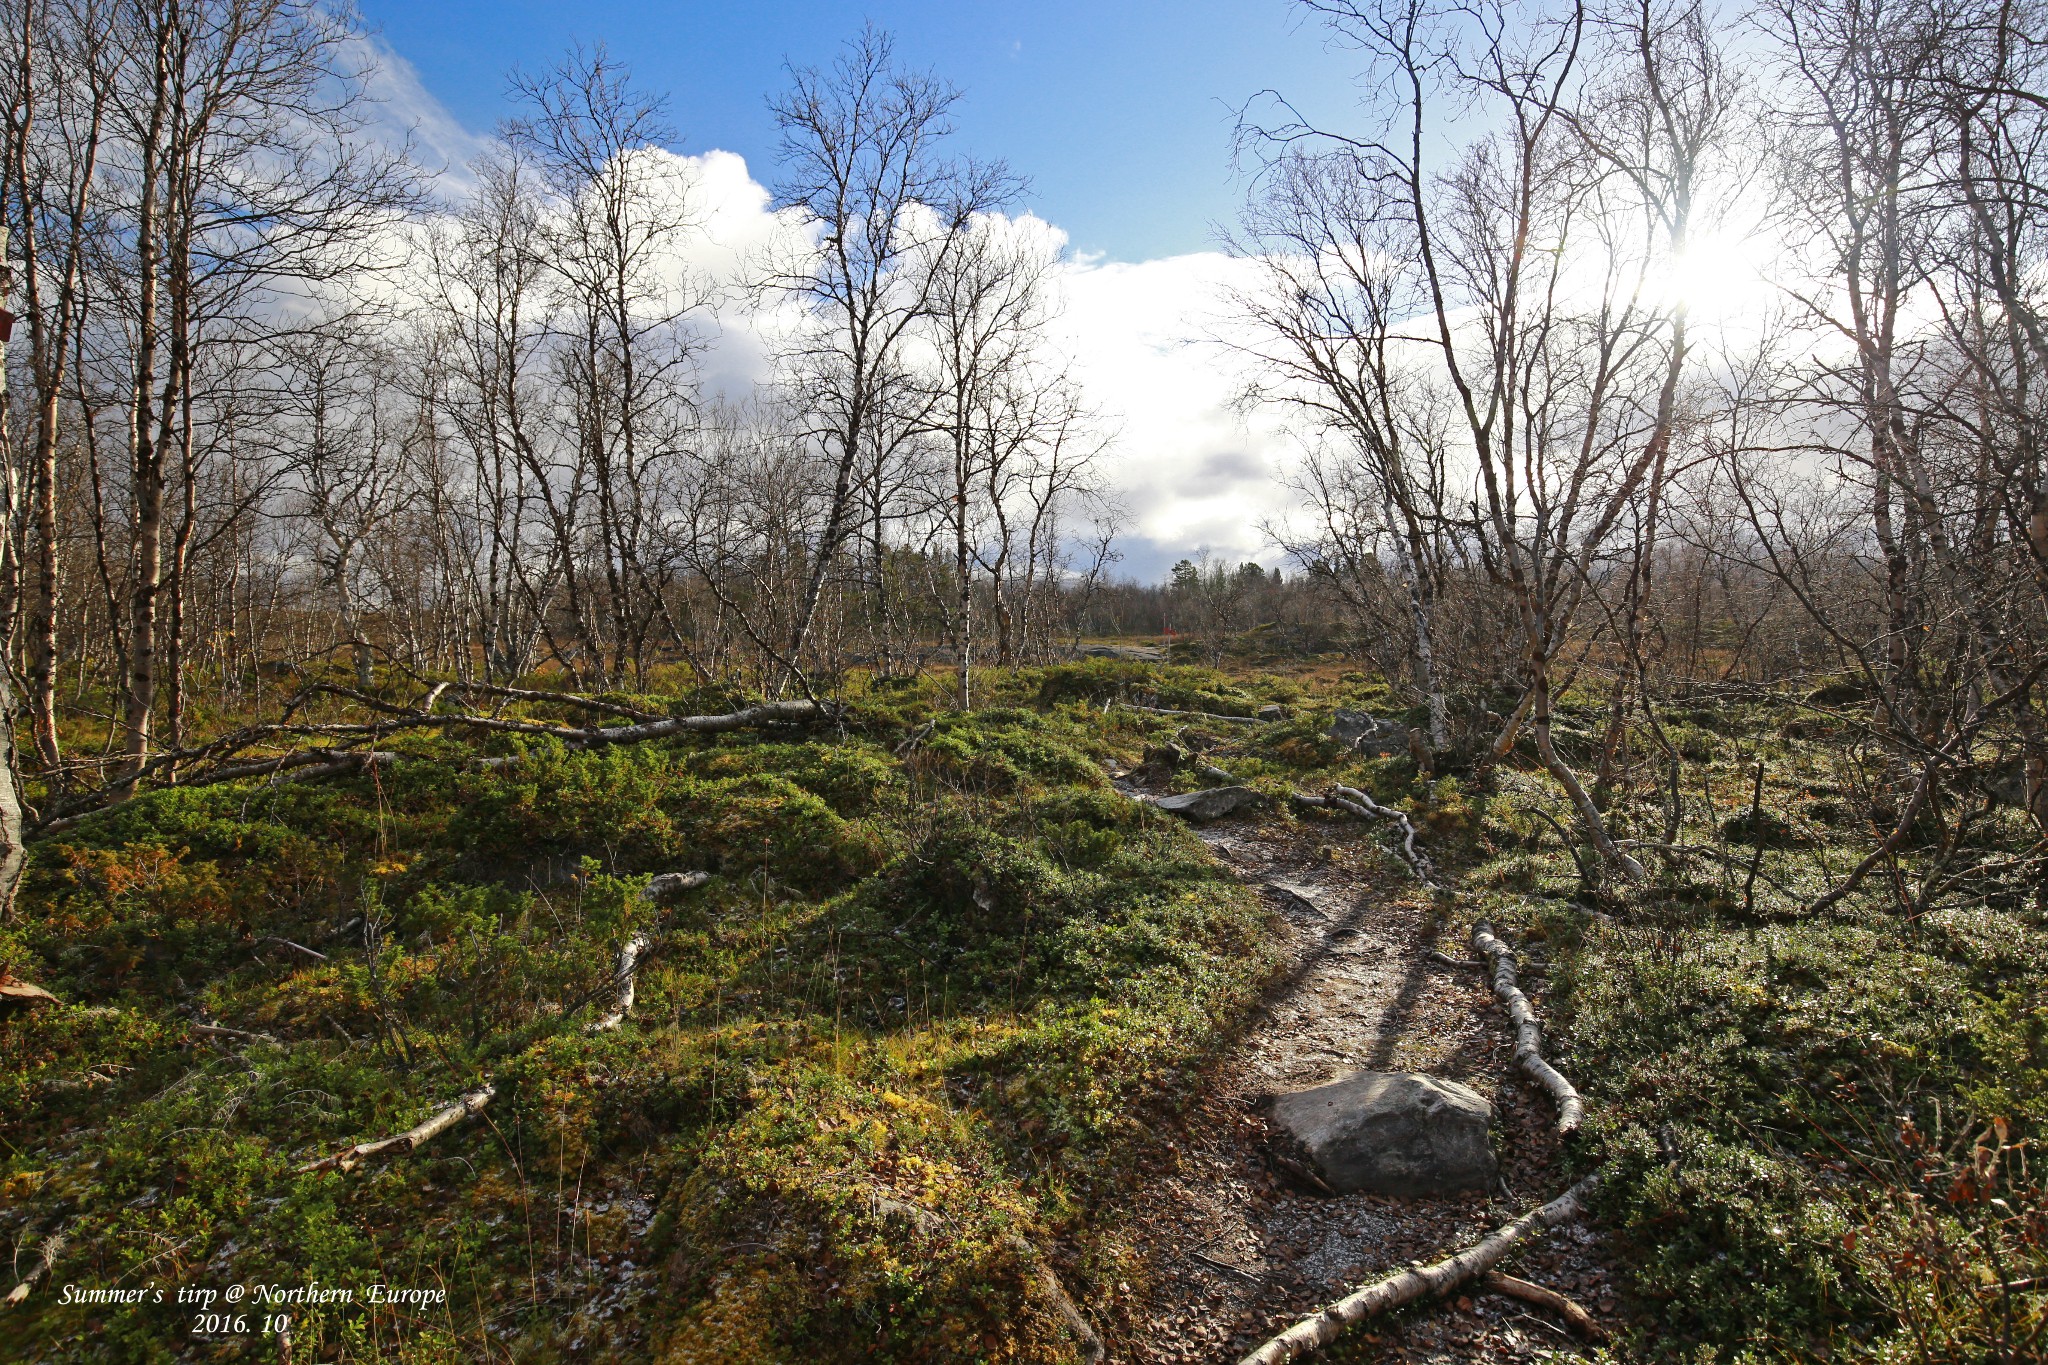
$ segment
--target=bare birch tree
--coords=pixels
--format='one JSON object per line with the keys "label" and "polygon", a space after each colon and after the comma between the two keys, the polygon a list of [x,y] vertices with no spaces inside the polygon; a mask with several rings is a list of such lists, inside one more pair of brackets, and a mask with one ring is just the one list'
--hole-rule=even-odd
{"label": "bare birch tree", "polygon": [[797,668],[856,511],[857,479],[883,453],[870,449],[908,364],[904,348],[913,329],[932,312],[933,290],[975,215],[995,210],[1015,195],[1017,183],[1004,166],[948,158],[943,149],[960,92],[929,74],[899,65],[889,36],[870,27],[852,41],[830,69],[793,69],[790,88],[771,103],[783,140],[778,202],[805,212],[818,235],[814,252],[774,269],[770,291],[801,303],[812,323],[785,357],[799,409],[808,415],[812,438],[830,472],[826,514],[782,650],[787,668]]}

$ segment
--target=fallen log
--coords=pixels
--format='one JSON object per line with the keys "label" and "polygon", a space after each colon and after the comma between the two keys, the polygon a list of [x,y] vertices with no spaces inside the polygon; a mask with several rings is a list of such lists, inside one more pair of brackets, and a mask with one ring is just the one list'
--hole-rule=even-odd
{"label": "fallen log", "polygon": [[39,1248],[36,1262],[7,1296],[5,1303],[11,1307],[26,1300],[36,1282],[48,1274],[71,1239],[71,1228],[67,1226],[59,1229],[44,1239]]}
{"label": "fallen log", "polygon": [[559,704],[645,722],[659,721],[668,718],[661,714],[576,693],[510,687],[471,682],[437,683],[420,709],[429,713],[440,696],[450,691],[496,697],[522,702]]}
{"label": "fallen log", "polygon": [[1194,710],[1182,710],[1148,706],[1118,700],[1115,705],[1128,709],[1150,714],[1189,717],[1206,720],[1250,724],[1264,723],[1260,717],[1232,715]]}
{"label": "fallen log", "polygon": [[658,901],[706,885],[711,878],[711,873],[702,870],[686,872],[672,872],[660,874],[650,879],[642,893],[646,899]]}
{"label": "fallen log", "polygon": [[1485,1289],[1553,1310],[1583,1336],[1595,1342],[1604,1341],[1608,1334],[1585,1308],[1566,1296],[1543,1286],[1499,1272],[1492,1272],[1484,1280]]}
{"label": "fallen log", "polygon": [[1558,1105],[1557,1131],[1566,1136],[1576,1131],[1583,1118],[1583,1101],[1571,1083],[1540,1055],[1541,1027],[1531,1006],[1517,985],[1513,954],[1495,934],[1491,923],[1482,920],[1473,927],[1472,944],[1492,962],[1494,992],[1516,1029],[1515,1057],[1522,1070],[1546,1089]]}
{"label": "fallen log", "polygon": [[228,766],[201,773],[179,782],[179,786],[190,787],[213,785],[252,777],[277,776],[291,771],[295,780],[343,774],[396,762],[398,755],[388,751],[355,751],[311,750],[293,753],[270,759]]}
{"label": "fallen log", "polygon": [[1441,1296],[1485,1273],[1520,1244],[1577,1219],[1584,1213],[1584,1202],[1600,1179],[1598,1171],[1584,1178],[1558,1198],[1518,1218],[1466,1250],[1429,1266],[1412,1268],[1359,1289],[1287,1329],[1242,1358],[1238,1365],[1285,1365],[1336,1339],[1348,1325],[1426,1297]]}
{"label": "fallen log", "polygon": [[464,1094],[411,1129],[395,1135],[369,1142],[355,1144],[329,1156],[305,1162],[296,1169],[301,1173],[328,1169],[351,1170],[365,1158],[391,1152],[408,1153],[443,1132],[482,1111],[496,1095],[495,1087],[486,1084]]}
{"label": "fallen log", "polygon": [[634,1003],[637,971],[642,957],[652,945],[652,941],[647,935],[641,934],[633,937],[621,946],[615,976],[617,992],[612,1011],[589,1025],[587,1031],[593,1033],[616,1030],[631,1012]]}
{"label": "fallen log", "polygon": [[605,727],[574,727],[467,714],[420,717],[418,723],[439,726],[458,726],[494,732],[526,734],[557,738],[573,746],[594,747],[640,742],[687,733],[719,733],[779,723],[792,723],[823,718],[831,714],[830,709],[812,701],[784,701],[766,703],[726,714],[671,717],[632,725]]}

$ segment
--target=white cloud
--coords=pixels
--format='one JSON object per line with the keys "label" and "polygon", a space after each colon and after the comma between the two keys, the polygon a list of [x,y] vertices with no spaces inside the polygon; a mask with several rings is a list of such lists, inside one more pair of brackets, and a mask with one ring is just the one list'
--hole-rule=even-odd
{"label": "white cloud", "polygon": [[[1288,510],[1289,496],[1277,478],[1289,454],[1275,422],[1246,420],[1232,407],[1240,378],[1229,350],[1203,338],[1216,331],[1225,288],[1246,282],[1250,264],[1212,251],[1130,264],[1079,252],[1067,255],[1061,271],[1065,305],[1057,324],[1073,375],[1116,435],[1102,462],[1105,475],[1132,517],[1122,570],[1140,579],[1161,575],[1174,559],[1205,549],[1228,559],[1275,559],[1258,526]],[[810,229],[790,214],[772,211],[772,197],[739,155],[715,148],[698,154],[647,153],[673,160],[677,184],[687,187],[690,227],[678,235],[676,274],[723,287],[701,373],[713,393],[742,398],[770,374],[776,332],[790,321],[786,310],[745,287],[773,256],[804,247]],[[410,136],[422,161],[439,173],[438,189],[447,204],[471,187],[467,166],[491,146],[491,139],[464,128],[423,85],[411,64],[375,36],[361,40],[379,110],[372,121],[386,137]],[[1044,235],[1063,253],[1067,236],[1055,226],[1027,213],[1014,220],[1018,231]]]}
{"label": "white cloud", "polygon": [[[1232,405],[1240,380],[1235,358],[1208,337],[1221,327],[1225,290],[1248,283],[1251,265],[1214,252],[1136,263],[1116,262],[1076,252],[1061,267],[1064,307],[1055,325],[1073,375],[1116,436],[1102,464],[1108,480],[1132,515],[1122,570],[1140,579],[1161,575],[1173,560],[1206,548],[1222,558],[1275,560],[1259,524],[1286,514],[1292,499],[1277,477],[1291,456],[1276,422],[1243,418]],[[690,266],[733,290],[718,316],[718,337],[705,361],[704,376],[715,392],[737,399],[768,375],[777,317],[760,312],[764,300],[738,291],[771,254],[799,245],[806,230],[789,216],[770,211],[771,196],[736,153],[714,150],[684,158],[693,187],[693,216],[703,225],[680,247]],[[1067,236],[1055,226],[1027,213],[1013,220],[1014,229],[1064,250]]]}
{"label": "white cloud", "polygon": [[1079,378],[1093,401],[1119,420],[1119,437],[1110,457],[1111,477],[1132,513],[1132,544],[1125,546],[1125,570],[1143,579],[1162,573],[1171,560],[1204,548],[1223,558],[1274,561],[1274,554],[1259,527],[1289,511],[1294,500],[1279,478],[1293,455],[1276,421],[1238,412],[1234,402],[1242,380],[1241,362],[1214,338],[1228,331],[1225,292],[1249,283],[1251,264],[1209,251],[1134,264],[1077,256],[1066,268],[1067,309],[1061,321]]}
{"label": "white cloud", "polygon": [[468,167],[490,144],[490,137],[466,129],[424,85],[412,64],[374,33],[353,41],[355,69],[367,72],[367,89],[374,102],[370,124],[393,144],[409,138],[419,161],[436,175],[436,188],[443,197],[452,199],[472,187]]}

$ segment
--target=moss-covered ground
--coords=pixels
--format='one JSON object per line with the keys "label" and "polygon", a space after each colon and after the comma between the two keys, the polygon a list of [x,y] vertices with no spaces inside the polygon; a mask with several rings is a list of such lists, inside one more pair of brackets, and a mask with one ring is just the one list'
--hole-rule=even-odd
{"label": "moss-covered ground", "polygon": [[[1181,826],[1112,789],[1104,773],[1187,723],[1107,704],[1116,698],[1241,715],[1280,701],[1288,718],[1254,728],[1207,724],[1233,774],[1273,794],[1343,779],[1410,808],[1466,889],[1457,914],[1489,914],[1550,951],[1554,1050],[1592,1102],[1580,1163],[1612,1166],[1600,1212],[1629,1246],[1637,1326],[1618,1354],[1673,1359],[2020,1359],[2042,1351],[2048,1221],[2030,1148],[2048,1123],[2048,1012],[2041,889],[2012,873],[2029,840],[2010,811],[1945,809],[1885,875],[1821,917],[1797,910],[1867,851],[1884,775],[1844,731],[1794,701],[1754,695],[1669,716],[1684,767],[1679,843],[1644,890],[1579,887],[1554,791],[1530,768],[1419,778],[1406,758],[1358,760],[1322,737],[1333,705],[1387,706],[1382,684],[1333,668],[1252,675],[1099,660],[988,676],[983,710],[949,714],[941,680],[855,685],[842,723],[799,733],[690,737],[584,753],[514,740],[396,739],[402,761],[357,777],[157,791],[40,842],[0,961],[62,1000],[0,1017],[0,1224],[25,1269],[50,1230],[71,1230],[48,1287],[5,1314],[10,1351],[51,1361],[280,1358],[264,1320],[289,1311],[292,1360],[1062,1361],[1074,1350],[1030,1263],[1046,1255],[1082,1306],[1116,1291],[1119,1198],[1273,969],[1266,915]],[[484,1113],[419,1150],[340,1171],[298,1168],[350,1142],[400,1131],[486,1078],[498,1093]],[[354,1289],[354,1303],[240,1304],[247,1330],[200,1333],[177,1288],[313,1284]],[[1671,796],[1654,761],[1629,786],[1626,754],[1613,803],[1621,834],[1661,840]],[[594,1035],[622,940],[655,937],[626,1026]],[[1568,698],[1566,746],[1590,766],[1600,701]],[[62,1304],[64,1285],[166,1289],[165,1302]],[[659,904],[642,894],[651,875],[701,868],[712,881]],[[439,1292],[430,1303],[366,1304],[370,1284]],[[652,708],[723,709],[723,698],[637,695]],[[581,723],[580,714],[536,703],[516,713]],[[1947,888],[1914,902],[1937,859]],[[201,1020],[268,1039],[200,1033]]]}

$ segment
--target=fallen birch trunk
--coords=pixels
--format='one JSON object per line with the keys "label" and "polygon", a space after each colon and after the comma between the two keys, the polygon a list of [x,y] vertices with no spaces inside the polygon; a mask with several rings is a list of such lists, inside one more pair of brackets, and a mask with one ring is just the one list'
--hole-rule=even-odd
{"label": "fallen birch trunk", "polygon": [[657,901],[698,888],[708,883],[711,878],[710,872],[700,871],[663,873],[651,878],[643,890],[643,896],[649,900]]}
{"label": "fallen birch trunk", "polygon": [[589,1025],[587,1032],[596,1033],[617,1029],[631,1012],[634,1004],[637,971],[641,958],[652,945],[652,940],[642,933],[629,939],[620,949],[616,974],[617,992],[612,1011]]}
{"label": "fallen birch trunk", "polygon": [[287,772],[292,772],[294,780],[343,774],[396,762],[397,754],[387,751],[348,751],[312,750],[284,755],[277,758],[218,768],[183,781],[179,785],[188,787],[211,785],[253,777],[280,777]]}
{"label": "fallen birch trunk", "polygon": [[1556,1227],[1575,1221],[1584,1213],[1584,1202],[1599,1180],[1599,1172],[1587,1176],[1556,1199],[1520,1217],[1467,1250],[1429,1266],[1410,1269],[1357,1290],[1274,1337],[1243,1358],[1238,1365],[1285,1365],[1336,1339],[1350,1324],[1423,1298],[1443,1295],[1488,1271],[1518,1245]]}
{"label": "fallen birch trunk", "polygon": [[1558,1105],[1557,1131],[1564,1136],[1576,1131],[1583,1118],[1583,1100],[1570,1082],[1540,1055],[1541,1029],[1532,1007],[1517,985],[1513,954],[1495,934],[1490,923],[1482,920],[1473,927],[1472,943],[1492,964],[1493,990],[1516,1029],[1515,1057],[1523,1070],[1549,1092]]}
{"label": "fallen birch trunk", "polygon": [[660,714],[576,693],[500,686],[473,682],[437,683],[420,707],[421,711],[431,713],[435,702],[447,692],[451,691],[502,698],[515,701],[564,705],[645,722],[654,722],[667,718]]}
{"label": "fallen birch trunk", "polygon": [[1181,710],[1141,705],[1136,703],[1117,701],[1115,705],[1128,709],[1150,714],[1190,717],[1206,720],[1250,724],[1264,724],[1258,716],[1242,716],[1191,710]]}
{"label": "fallen birch trunk", "polygon": [[486,1084],[461,1096],[454,1102],[405,1132],[370,1142],[356,1144],[332,1155],[303,1163],[297,1170],[304,1172],[332,1169],[350,1170],[365,1158],[390,1152],[409,1152],[450,1128],[482,1111],[495,1096],[495,1087]]}
{"label": "fallen birch trunk", "polygon": [[484,731],[554,737],[574,746],[600,746],[640,742],[687,733],[720,733],[766,725],[820,719],[832,714],[827,708],[811,701],[785,701],[766,703],[726,714],[670,717],[636,724],[606,727],[576,727],[467,714],[456,714],[417,718],[414,723],[471,728]]}

